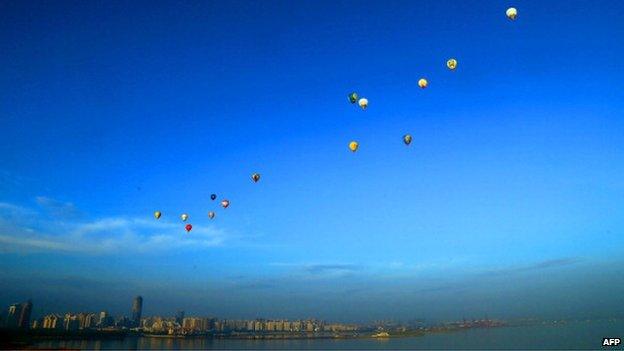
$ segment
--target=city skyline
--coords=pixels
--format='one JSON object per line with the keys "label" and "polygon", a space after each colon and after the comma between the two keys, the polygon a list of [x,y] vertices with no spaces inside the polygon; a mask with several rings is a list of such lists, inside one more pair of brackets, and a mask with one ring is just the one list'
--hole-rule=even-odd
{"label": "city skyline", "polygon": [[[124,315],[133,320],[152,315],[175,315],[178,310],[233,319],[312,317],[341,322],[416,318],[458,320],[465,316],[565,318],[624,315],[624,287],[613,280],[624,275],[624,94],[622,1],[456,0],[331,1],[327,0],[205,1],[59,1],[0,0],[0,299],[2,306],[32,298],[34,316],[43,311],[90,311],[105,305],[111,315]],[[366,110],[348,100],[352,91],[369,100]],[[131,301],[138,294],[150,303],[137,303],[133,317]],[[511,6],[517,7],[518,17],[510,21],[505,12]],[[446,67],[449,58],[458,60],[454,71]],[[354,139],[360,144],[356,153],[348,148]],[[422,77],[429,81],[425,89],[417,84]]]}
{"label": "city skyline", "polygon": [[[17,329],[45,329],[73,332],[90,329],[107,330],[117,329],[122,330],[139,330],[145,332],[152,332],[156,330],[166,331],[161,323],[166,322],[180,330],[193,331],[261,331],[320,332],[324,331],[337,332],[353,331],[371,327],[371,325],[391,327],[404,327],[408,326],[420,328],[435,325],[416,318],[406,321],[387,320],[383,321],[375,321],[371,324],[364,323],[350,324],[345,324],[322,320],[317,318],[307,318],[292,320],[285,319],[261,318],[236,320],[194,315],[186,316],[184,311],[177,311],[175,316],[149,316],[141,318],[136,315],[143,301],[141,296],[137,296],[133,299],[132,308],[132,318],[123,315],[113,316],[105,310],[98,312],[83,312],[47,313],[31,320],[32,301],[12,304],[8,308],[7,314],[0,313],[0,328]],[[455,321],[446,321],[447,324],[477,325],[486,326],[485,322],[490,323],[492,327],[501,322],[491,321],[487,316],[483,319],[470,319],[463,318],[461,322]]]}

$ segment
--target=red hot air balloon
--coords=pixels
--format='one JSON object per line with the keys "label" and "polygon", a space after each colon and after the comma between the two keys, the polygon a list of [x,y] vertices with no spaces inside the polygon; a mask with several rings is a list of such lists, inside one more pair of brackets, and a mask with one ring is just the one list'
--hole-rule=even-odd
{"label": "red hot air balloon", "polygon": [[187,224],[185,227],[186,231],[189,232],[192,230],[192,226],[191,224]]}
{"label": "red hot air balloon", "polygon": [[226,199],[225,199],[221,201],[221,205],[224,209],[228,207],[229,205],[229,201]]}

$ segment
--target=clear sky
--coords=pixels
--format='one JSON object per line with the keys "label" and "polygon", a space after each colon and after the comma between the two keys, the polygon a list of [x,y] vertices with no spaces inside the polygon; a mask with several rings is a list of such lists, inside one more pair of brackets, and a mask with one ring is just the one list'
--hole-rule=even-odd
{"label": "clear sky", "polygon": [[[142,294],[145,314],[172,314],[176,311],[229,318],[323,318],[337,320],[538,316],[624,315],[624,287],[612,283],[624,279],[624,94],[623,83],[624,1],[185,1],[0,1],[0,300],[4,305],[33,297],[36,313],[104,310],[129,314],[132,296]],[[351,90],[370,99],[366,112],[347,102]],[[209,199],[211,192],[232,202],[226,211]],[[194,229],[187,235],[178,215],[187,212]],[[507,6],[518,7],[517,21],[504,17]],[[450,72],[444,63],[452,56],[460,62],[456,71]],[[360,151],[352,154],[347,147],[350,140],[360,141]],[[414,136],[409,148],[401,142],[405,132]],[[423,91],[416,84],[421,76],[430,81]],[[263,176],[256,185],[249,178],[254,171]],[[158,222],[151,215],[156,209],[164,214]],[[211,222],[206,213],[212,209],[218,214]]]}

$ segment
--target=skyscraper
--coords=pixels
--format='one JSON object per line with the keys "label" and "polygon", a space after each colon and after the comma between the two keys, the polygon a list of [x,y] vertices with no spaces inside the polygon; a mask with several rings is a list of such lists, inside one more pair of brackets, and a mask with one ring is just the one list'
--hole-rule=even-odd
{"label": "skyscraper", "polygon": [[6,326],[10,328],[30,328],[30,319],[32,308],[32,303],[30,299],[27,302],[10,305],[8,311],[6,323]]}
{"label": "skyscraper", "polygon": [[19,313],[20,315],[21,304],[14,304],[9,306],[6,321],[6,327],[11,328],[13,328],[17,327],[18,323]]}
{"label": "skyscraper", "polygon": [[179,311],[177,311],[175,318],[176,323],[179,323],[177,324],[182,325],[184,317],[185,317],[185,312],[181,310]]}
{"label": "skyscraper", "polygon": [[136,296],[133,301],[132,312],[132,320],[131,320],[133,327],[137,327],[140,326],[141,317],[142,311],[142,304],[143,300],[141,296]]}
{"label": "skyscraper", "polygon": [[29,300],[26,302],[21,304],[21,308],[20,315],[18,321],[18,327],[23,328],[29,328],[30,326],[30,320],[32,308],[32,302],[33,301]]}

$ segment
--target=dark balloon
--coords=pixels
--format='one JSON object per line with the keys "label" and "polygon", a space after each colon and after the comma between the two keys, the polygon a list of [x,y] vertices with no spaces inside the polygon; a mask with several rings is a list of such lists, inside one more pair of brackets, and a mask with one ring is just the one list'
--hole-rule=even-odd
{"label": "dark balloon", "polygon": [[355,104],[357,102],[358,98],[358,94],[354,92],[351,92],[353,93],[349,94],[349,99],[350,103]]}
{"label": "dark balloon", "polygon": [[256,173],[254,173],[251,178],[253,178],[251,179],[255,182],[258,182],[260,179],[260,174]]}
{"label": "dark balloon", "polygon": [[211,194],[210,198],[214,201],[217,197],[217,195],[215,194]]}
{"label": "dark balloon", "polygon": [[405,136],[404,134],[403,140],[406,145],[409,145],[410,144],[412,140],[412,136],[408,134],[406,134]]}
{"label": "dark balloon", "polygon": [[185,227],[186,231],[189,232],[192,230],[192,226],[191,224],[187,224]]}

